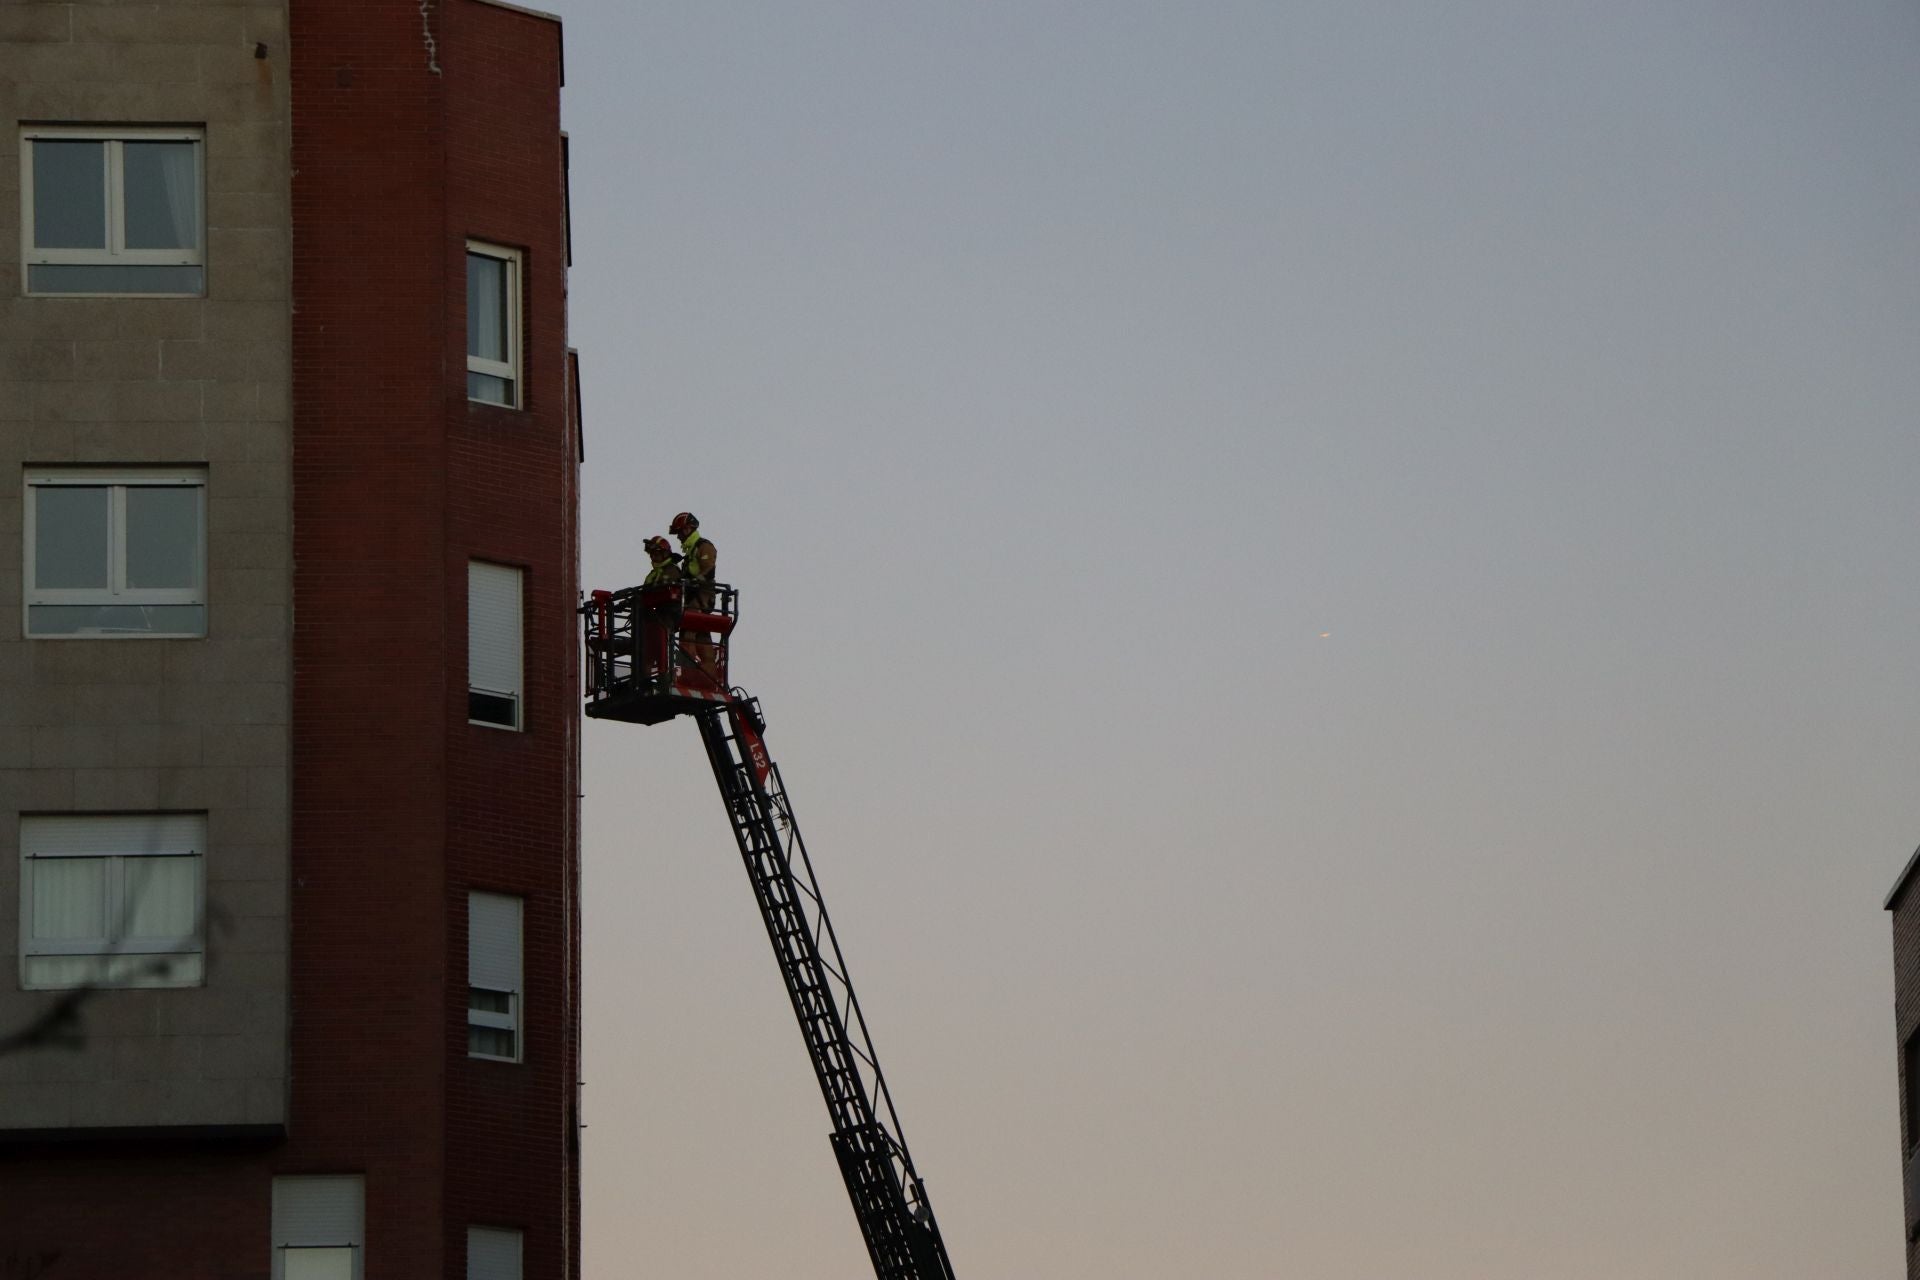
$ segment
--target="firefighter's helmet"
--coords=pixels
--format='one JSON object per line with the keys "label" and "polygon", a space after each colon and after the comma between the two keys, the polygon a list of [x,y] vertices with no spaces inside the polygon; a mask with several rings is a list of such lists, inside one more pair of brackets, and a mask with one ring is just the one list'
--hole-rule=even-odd
{"label": "firefighter's helmet", "polygon": [[672,547],[667,538],[657,535],[646,538],[643,544],[643,548],[650,557],[664,557],[673,555]]}
{"label": "firefighter's helmet", "polygon": [[693,513],[684,511],[674,516],[669,527],[669,532],[676,536],[683,536],[690,531],[697,530],[699,526],[699,521]]}

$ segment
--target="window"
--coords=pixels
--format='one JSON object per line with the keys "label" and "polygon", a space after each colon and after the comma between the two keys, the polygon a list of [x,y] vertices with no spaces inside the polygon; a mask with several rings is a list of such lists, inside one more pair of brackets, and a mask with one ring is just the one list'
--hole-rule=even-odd
{"label": "window", "polygon": [[1920,1028],[1906,1038],[1902,1049],[1901,1062],[1904,1076],[1905,1148],[1910,1156],[1920,1145]]}
{"label": "window", "polygon": [[514,730],[521,727],[522,634],[521,621],[522,571],[516,568],[473,561],[469,563],[469,722]]}
{"label": "window", "polygon": [[512,896],[475,891],[469,893],[468,949],[469,979],[468,1048],[470,1056],[520,1062],[520,1027],[522,967],[522,899]]}
{"label": "window", "polygon": [[282,1280],[354,1280],[355,1249],[350,1246],[303,1246],[289,1245],[282,1248]]}
{"label": "window", "polygon": [[288,1176],[272,1180],[272,1280],[358,1280],[364,1274],[364,1182],[360,1176]]}
{"label": "window", "polygon": [[22,131],[22,236],[28,294],[201,296],[205,291],[203,191],[204,138],[200,129],[64,127],[30,127]]}
{"label": "window", "polygon": [[522,1232],[516,1229],[469,1226],[467,1234],[467,1255],[466,1280],[521,1280]]}
{"label": "window", "polygon": [[468,399],[515,408],[520,407],[520,278],[522,257],[517,251],[474,241],[467,241],[467,355]]}
{"label": "window", "polygon": [[204,470],[187,468],[111,472],[85,469],[29,471],[26,477],[25,526],[25,629],[28,636],[203,636],[206,631]]}
{"label": "window", "polygon": [[120,987],[175,987],[200,985],[204,974],[202,927],[206,820],[203,814],[29,816],[21,818],[21,976],[25,989],[55,989],[94,985]]}
{"label": "window", "polygon": [[1920,1028],[1905,1037],[1900,1056],[1902,1078],[1905,1166],[1903,1174],[1907,1239],[1911,1242],[1920,1238],[1920,1105]]}

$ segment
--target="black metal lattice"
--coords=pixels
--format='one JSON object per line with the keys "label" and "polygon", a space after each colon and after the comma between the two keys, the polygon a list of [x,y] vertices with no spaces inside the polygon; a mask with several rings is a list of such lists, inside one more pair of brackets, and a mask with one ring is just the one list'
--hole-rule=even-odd
{"label": "black metal lattice", "polygon": [[738,696],[726,706],[700,710],[696,718],[833,1126],[832,1144],[878,1280],[953,1280],[953,1272],[922,1181],[916,1173],[834,931],[777,766],[765,757],[757,702]]}

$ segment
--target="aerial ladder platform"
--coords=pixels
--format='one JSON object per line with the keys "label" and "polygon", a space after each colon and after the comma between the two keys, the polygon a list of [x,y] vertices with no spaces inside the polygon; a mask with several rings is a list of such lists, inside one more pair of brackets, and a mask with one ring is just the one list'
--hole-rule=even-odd
{"label": "aerial ladder platform", "polygon": [[830,1141],[878,1280],[954,1280],[954,1273],[924,1185],[908,1151],[894,1104],[777,765],[767,751],[759,702],[727,681],[728,646],[737,618],[737,592],[726,584],[675,582],[593,593],[581,608],[586,654],[586,715],[651,726],[688,714],[696,721],[832,1123]]}

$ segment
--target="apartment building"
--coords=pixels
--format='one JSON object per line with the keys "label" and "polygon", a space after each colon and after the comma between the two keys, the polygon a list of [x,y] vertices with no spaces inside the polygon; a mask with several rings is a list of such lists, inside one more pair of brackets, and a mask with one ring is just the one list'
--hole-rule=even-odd
{"label": "apartment building", "polygon": [[0,356],[0,592],[18,622],[0,628],[0,1055],[0,1274],[25,1276],[558,1277],[578,1275],[577,381],[566,335],[567,228],[559,20],[497,0],[173,0],[136,4],[8,0],[0,15],[0,245]]}

